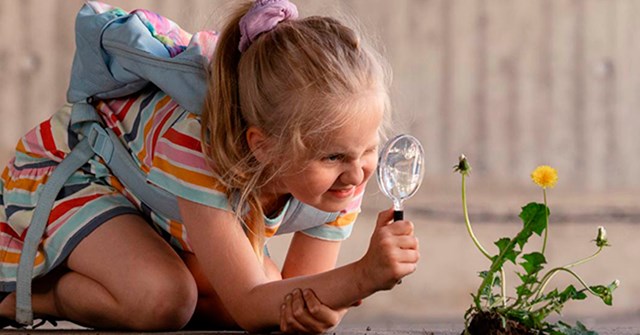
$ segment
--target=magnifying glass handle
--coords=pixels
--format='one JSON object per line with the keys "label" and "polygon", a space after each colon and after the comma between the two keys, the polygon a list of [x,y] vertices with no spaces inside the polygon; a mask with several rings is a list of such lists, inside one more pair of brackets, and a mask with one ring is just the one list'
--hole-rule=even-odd
{"label": "magnifying glass handle", "polygon": [[[393,222],[403,220],[404,214],[403,210],[394,210],[393,215]],[[398,279],[397,285],[403,284],[402,283],[402,279],[400,279],[399,281]]]}
{"label": "magnifying glass handle", "polygon": [[403,220],[404,215],[403,214],[403,210],[394,210],[393,215],[393,221],[399,221]]}

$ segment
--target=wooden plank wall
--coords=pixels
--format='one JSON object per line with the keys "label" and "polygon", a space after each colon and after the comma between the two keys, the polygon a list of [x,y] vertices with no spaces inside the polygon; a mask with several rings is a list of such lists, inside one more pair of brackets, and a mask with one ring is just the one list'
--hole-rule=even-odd
{"label": "wooden plank wall", "polygon": [[[475,177],[521,183],[536,165],[546,163],[559,168],[564,182],[576,189],[593,191],[640,190],[640,136],[637,129],[640,125],[640,39],[637,34],[640,27],[640,1],[630,0],[351,0],[313,1],[296,1],[302,14],[346,12],[354,16],[381,42],[394,70],[393,96],[397,131],[411,132],[424,142],[428,156],[428,176],[433,179],[450,176],[450,168],[462,151],[473,161]],[[0,157],[5,161],[17,138],[63,103],[73,51],[73,18],[82,0],[2,0],[0,4]],[[190,31],[212,26],[230,1],[192,0],[120,0],[111,2],[126,9],[150,8],[170,17]]]}

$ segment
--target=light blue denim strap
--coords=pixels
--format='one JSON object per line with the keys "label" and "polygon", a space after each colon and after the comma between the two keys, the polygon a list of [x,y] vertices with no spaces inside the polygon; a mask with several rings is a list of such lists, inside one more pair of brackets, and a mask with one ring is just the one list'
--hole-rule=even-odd
{"label": "light blue denim strap", "polygon": [[52,207],[58,194],[70,176],[87,162],[96,154],[103,158],[107,165],[122,183],[153,211],[176,221],[181,221],[176,197],[165,191],[146,182],[146,177],[140,170],[127,150],[112,130],[103,128],[98,122],[92,122],[84,131],[86,135],[56,168],[43,187],[41,194],[25,238],[24,245],[18,268],[17,285],[16,321],[22,324],[32,324],[33,318],[31,299],[31,284],[36,253],[45,230]]}
{"label": "light blue denim strap", "polygon": [[[80,101],[82,102],[72,103],[72,109],[70,123],[71,127],[81,126],[87,122],[96,122],[101,123],[103,122],[100,116],[93,105],[84,101]],[[92,101],[94,98],[88,98],[87,101]]]}
{"label": "light blue denim strap", "polygon": [[84,165],[94,154],[88,140],[85,139],[76,145],[74,148],[56,168],[48,179],[39,196],[38,204],[35,208],[30,224],[25,237],[18,268],[16,282],[16,321],[25,325],[29,325],[33,323],[31,284],[36,253],[47,224],[51,210],[59,192],[65,183],[72,174]]}
{"label": "light blue denim strap", "polygon": [[158,213],[174,221],[181,221],[181,217],[178,208],[176,196],[158,187],[148,183],[145,175],[140,169],[125,146],[111,129],[103,128],[99,123],[92,123],[87,134],[94,152],[102,158],[115,176],[141,201],[155,213]]}

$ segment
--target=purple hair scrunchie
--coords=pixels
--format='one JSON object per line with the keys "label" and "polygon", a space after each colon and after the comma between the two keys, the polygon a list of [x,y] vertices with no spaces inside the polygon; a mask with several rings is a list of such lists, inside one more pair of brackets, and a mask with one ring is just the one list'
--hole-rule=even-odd
{"label": "purple hair scrunchie", "polygon": [[276,27],[278,23],[290,19],[296,19],[298,15],[297,7],[292,3],[287,0],[256,0],[253,6],[240,20],[239,25],[241,36],[239,44],[239,51],[244,52],[251,44],[259,34],[270,31]]}

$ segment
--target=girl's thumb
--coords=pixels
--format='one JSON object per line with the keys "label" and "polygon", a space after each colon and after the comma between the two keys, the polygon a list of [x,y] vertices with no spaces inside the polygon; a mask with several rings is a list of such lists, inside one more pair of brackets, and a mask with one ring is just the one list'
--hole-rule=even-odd
{"label": "girl's thumb", "polygon": [[376,226],[376,227],[380,227],[385,226],[392,222],[393,218],[393,208],[392,208],[379,212],[377,221]]}

